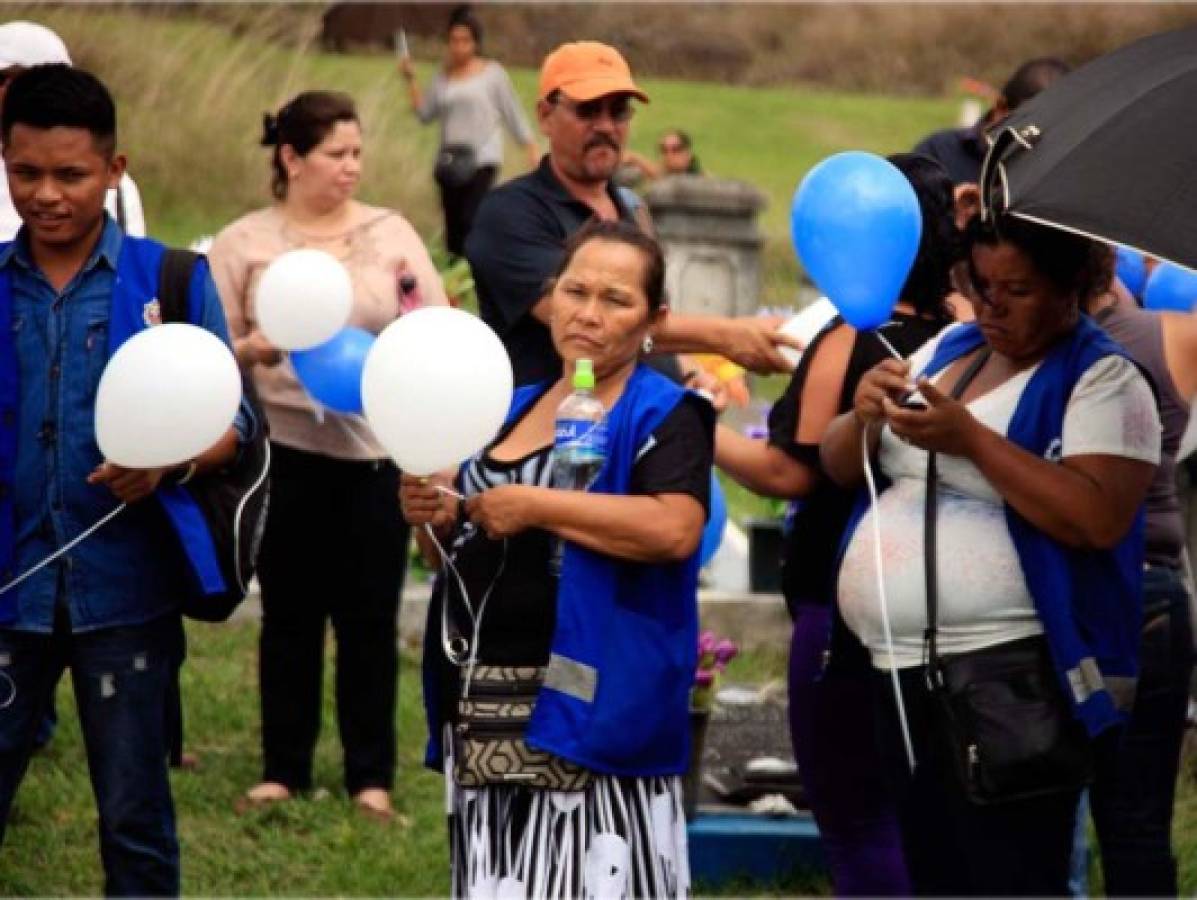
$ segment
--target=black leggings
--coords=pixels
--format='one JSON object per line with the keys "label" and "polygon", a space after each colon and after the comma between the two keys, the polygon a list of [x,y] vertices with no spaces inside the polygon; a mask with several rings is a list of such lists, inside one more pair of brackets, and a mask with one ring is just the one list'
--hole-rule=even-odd
{"label": "black leggings", "polygon": [[397,618],[407,556],[408,532],[398,505],[398,471],[390,462],[350,462],[296,450],[274,443],[271,498],[259,564],[263,612],[259,665],[265,781],[279,782],[296,791],[311,787],[313,754],[320,726],[325,629],[331,617],[337,646],[335,688],[338,724],[345,754],[344,769],[346,788],[352,794],[371,787],[391,788],[395,764],[395,716],[398,673]]}
{"label": "black leggings", "polygon": [[445,244],[450,253],[457,257],[463,255],[465,240],[473,224],[477,210],[483,199],[494,183],[497,173],[497,168],[493,166],[485,166],[478,169],[469,181],[459,186],[452,186],[438,182],[445,223]]}

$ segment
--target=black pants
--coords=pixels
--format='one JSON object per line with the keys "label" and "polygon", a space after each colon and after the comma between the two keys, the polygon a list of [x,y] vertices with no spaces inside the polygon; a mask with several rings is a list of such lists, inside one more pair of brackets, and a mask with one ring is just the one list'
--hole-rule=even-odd
{"label": "black pants", "polygon": [[1154,567],[1144,574],[1145,623],[1140,642],[1140,673],[1134,708],[1120,743],[1104,747],[1097,757],[1096,778],[1091,790],[1091,809],[1099,841],[1107,895],[1177,896],[1177,865],[1171,849],[1172,816],[1193,662],[1193,640],[1186,592],[1178,571]]}
{"label": "black pants", "polygon": [[493,185],[498,171],[495,166],[485,166],[478,169],[472,178],[463,185],[453,186],[438,181],[445,224],[445,241],[448,251],[455,256],[463,256],[465,240],[473,224],[477,210],[483,198]]}
{"label": "black pants", "polygon": [[952,769],[952,763],[938,742],[931,739],[930,722],[934,699],[926,688],[922,667],[901,673],[901,683],[917,765],[913,774],[909,771],[888,672],[876,678],[879,737],[886,768],[898,800],[902,844],[915,896],[1066,896],[1079,790],[993,806],[977,806],[968,801]]}
{"label": "black pants", "polygon": [[351,795],[370,787],[391,788],[395,764],[395,716],[398,673],[397,618],[407,556],[408,530],[398,504],[398,472],[390,462],[347,462],[273,444],[271,503],[259,562],[263,612],[259,665],[265,781],[279,782],[296,791],[311,787],[313,753],[320,726],[323,662],[326,621],[331,618],[337,645],[335,687],[338,723],[344,752],[345,784]]}

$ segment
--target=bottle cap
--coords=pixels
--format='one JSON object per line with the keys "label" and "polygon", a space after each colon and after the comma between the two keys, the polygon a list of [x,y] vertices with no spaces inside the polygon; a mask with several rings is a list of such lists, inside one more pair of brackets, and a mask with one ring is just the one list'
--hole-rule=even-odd
{"label": "bottle cap", "polygon": [[581,358],[576,361],[572,382],[572,385],[575,390],[592,390],[595,386],[595,378],[593,368],[593,362],[589,359]]}

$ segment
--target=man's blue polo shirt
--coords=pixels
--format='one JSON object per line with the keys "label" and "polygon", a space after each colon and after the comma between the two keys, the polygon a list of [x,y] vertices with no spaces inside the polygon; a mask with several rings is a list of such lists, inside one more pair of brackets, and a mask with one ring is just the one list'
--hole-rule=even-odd
{"label": "man's blue polo shirt", "polygon": [[[106,486],[86,484],[88,475],[103,461],[95,439],[94,412],[96,390],[107,359],[109,312],[117,262],[123,237],[116,223],[109,217],[96,247],[78,274],[58,293],[30,257],[24,230],[0,254],[0,265],[11,277],[13,300],[12,326],[20,379],[15,495],[16,541],[14,571],[22,573],[116,508],[119,502]],[[66,555],[18,585],[18,618],[10,629],[46,633],[53,631],[56,602],[64,602],[75,632],[148,622],[177,609],[186,566],[176,535],[157,502],[151,499],[133,504]],[[209,277],[205,287],[201,325],[228,343],[227,327],[216,290]],[[244,435],[247,428],[243,411],[238,418],[238,432]]]}
{"label": "man's blue polo shirt", "polygon": [[[465,254],[470,264],[477,289],[481,318],[499,334],[511,358],[516,386],[558,377],[562,364],[551,342],[549,329],[531,315],[530,310],[544,295],[545,283],[556,273],[567,238],[595,215],[594,209],[571,195],[553,173],[549,155],[544,156],[537,170],[507,182],[488,194],[480,207],[465,244]],[[610,182],[607,189],[622,219],[634,223],[633,212]]]}

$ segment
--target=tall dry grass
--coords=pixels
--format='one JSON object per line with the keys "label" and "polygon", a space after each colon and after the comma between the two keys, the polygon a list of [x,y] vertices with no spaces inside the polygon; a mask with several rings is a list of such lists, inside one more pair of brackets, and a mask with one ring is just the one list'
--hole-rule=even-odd
{"label": "tall dry grass", "polygon": [[[1197,22],[1197,5],[1172,3],[875,3],[642,3],[479,3],[476,8],[485,28],[488,51],[508,63],[534,67],[559,42],[587,38],[608,41],[624,49],[637,73],[745,85],[770,85],[806,82],[833,88],[898,93],[939,93],[966,74],[1000,86],[1019,62],[1033,56],[1058,55],[1076,65],[1146,34]],[[433,52],[439,48],[449,5],[444,3],[338,3],[329,13],[330,42],[346,45],[385,41],[400,24],[421,38],[420,49]]]}
{"label": "tall dry grass", "polygon": [[[401,209],[426,236],[439,230],[435,200],[427,174],[430,136],[410,127],[406,101],[388,63],[379,58],[376,66],[341,66],[339,58],[321,53],[317,40],[323,7],[242,6],[222,9],[223,20],[165,15],[135,4],[56,6],[30,4],[5,7],[5,18],[27,18],[44,23],[64,37],[76,64],[96,73],[112,89],[118,103],[119,143],[145,196],[150,232],[177,242],[214,231],[241,214],[270,202],[268,151],[259,145],[263,112],[276,109],[298,91],[315,88],[347,91],[356,99],[365,131],[363,200]],[[286,41],[277,41],[280,15],[286,16]],[[426,177],[410,177],[417,170]]]}

